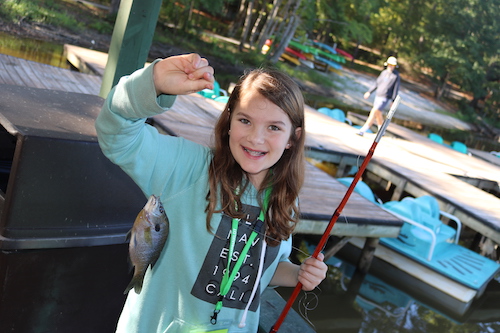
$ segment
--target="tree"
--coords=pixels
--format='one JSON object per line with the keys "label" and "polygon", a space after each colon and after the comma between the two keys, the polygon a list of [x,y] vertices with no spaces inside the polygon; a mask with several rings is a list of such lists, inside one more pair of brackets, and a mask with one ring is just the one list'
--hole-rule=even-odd
{"label": "tree", "polygon": [[111,0],[109,11],[110,14],[117,14],[118,12],[121,0]]}
{"label": "tree", "polygon": [[279,59],[288,45],[290,41],[293,37],[298,26],[300,22],[299,16],[296,14],[299,8],[302,0],[289,0],[289,4],[291,4],[289,11],[284,13],[283,23],[287,21],[286,28],[281,35],[276,34],[273,44],[276,46],[271,50],[273,51],[268,53],[269,57],[269,61],[272,63],[276,63]]}
{"label": "tree", "polygon": [[432,68],[436,76],[441,78],[442,84],[446,84],[446,79],[460,86],[464,90],[469,91],[474,95],[470,105],[477,108],[479,101],[483,101],[488,95],[488,84],[487,73],[491,64],[495,63],[494,59],[498,56],[498,51],[500,47],[500,40],[498,36],[500,29],[500,15],[496,9],[500,4],[499,0],[488,1],[474,0],[459,0],[451,2],[443,0],[436,5],[434,10],[430,13],[428,22],[426,27],[428,47],[421,60],[425,64]]}

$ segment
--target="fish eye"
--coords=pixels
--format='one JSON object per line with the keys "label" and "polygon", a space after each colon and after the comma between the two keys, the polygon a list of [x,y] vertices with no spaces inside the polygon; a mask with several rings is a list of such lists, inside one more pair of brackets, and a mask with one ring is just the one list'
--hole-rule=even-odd
{"label": "fish eye", "polygon": [[155,231],[158,232],[162,229],[161,228],[160,224],[155,224]]}

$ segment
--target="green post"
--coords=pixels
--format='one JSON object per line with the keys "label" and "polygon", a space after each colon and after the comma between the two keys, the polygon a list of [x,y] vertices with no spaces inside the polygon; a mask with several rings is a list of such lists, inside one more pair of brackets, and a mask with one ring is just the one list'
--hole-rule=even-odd
{"label": "green post", "polygon": [[122,76],[130,74],[136,70],[143,67],[147,60],[160,10],[161,6],[162,0],[121,0],[120,6],[114,28],[108,54],[108,58],[99,95],[105,99],[111,89],[119,80]]}

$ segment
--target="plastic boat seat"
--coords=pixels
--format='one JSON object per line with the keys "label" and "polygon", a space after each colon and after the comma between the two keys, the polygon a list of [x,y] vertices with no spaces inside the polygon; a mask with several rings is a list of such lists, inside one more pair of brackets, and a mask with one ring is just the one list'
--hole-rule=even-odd
{"label": "plastic boat seat", "polygon": [[227,103],[229,99],[229,96],[219,96],[214,99],[214,100],[218,102],[225,103]]}
{"label": "plastic boat seat", "polygon": [[317,110],[317,111],[323,114],[330,116],[330,111],[332,111],[328,108],[326,107],[322,107],[318,109]]}
{"label": "plastic boat seat", "polygon": [[[436,243],[434,249],[435,252],[439,252],[444,250],[449,244],[454,244],[456,235],[456,230],[449,226],[444,224],[439,220],[432,217],[424,213],[420,215],[421,220],[420,223],[425,226],[432,230],[435,234],[436,238]],[[424,231],[424,229],[414,226],[413,226],[411,231],[414,236],[418,239],[417,245],[423,252],[421,253],[426,253],[431,246],[433,239],[430,233]]]}
{"label": "plastic boat seat", "polygon": [[452,148],[455,150],[464,154],[468,154],[468,150],[466,145],[464,143],[457,141],[453,141],[451,144],[451,148]]}
{"label": "plastic boat seat", "polygon": [[206,98],[215,99],[220,96],[227,96],[227,92],[224,90],[220,88],[220,84],[216,81],[214,81],[214,89],[204,89],[198,92],[198,94],[199,94]]}
{"label": "plastic boat seat", "polygon": [[435,218],[439,218],[440,214],[440,210],[439,205],[437,201],[434,197],[427,195],[426,195],[413,199],[415,203],[419,204],[423,210],[425,212]]}
{"label": "plastic boat seat", "polygon": [[455,222],[456,226],[455,239],[455,243],[458,243],[459,238],[461,233],[462,225],[461,221],[455,216],[446,212],[441,211],[437,200],[433,196],[425,195],[414,199],[415,203],[419,204],[423,211],[428,214],[433,218],[441,220],[443,216]]}
{"label": "plastic boat seat", "polygon": [[337,108],[333,109],[331,109],[326,107],[322,107],[318,109],[318,112],[322,113],[338,121],[347,123],[352,126],[352,122],[350,119],[346,118],[345,114],[342,110]]}
{"label": "plastic boat seat", "polygon": [[428,138],[440,144],[443,144],[444,142],[443,138],[439,135],[435,133],[429,133],[428,136]]}
{"label": "plastic boat seat", "polygon": [[[370,201],[376,204],[381,204],[383,203],[379,202],[371,189],[367,184],[360,180],[359,180],[356,185],[354,189],[354,191],[361,195]],[[338,178],[337,181],[348,187],[350,186],[354,178],[352,177],[344,177],[342,178]]]}
{"label": "plastic boat seat", "polygon": [[412,198],[406,198],[401,201],[391,201],[383,205],[384,208],[391,212],[395,213],[405,221],[397,240],[387,240],[395,246],[406,246],[415,254],[430,260],[436,251],[442,251],[456,240],[457,231],[451,227],[442,223],[439,219],[433,217],[425,212],[417,202]]}
{"label": "plastic boat seat", "polygon": [[346,118],[344,111],[340,109],[336,108],[331,110],[332,116],[333,118],[342,122],[345,122],[352,126],[352,122],[350,119]]}

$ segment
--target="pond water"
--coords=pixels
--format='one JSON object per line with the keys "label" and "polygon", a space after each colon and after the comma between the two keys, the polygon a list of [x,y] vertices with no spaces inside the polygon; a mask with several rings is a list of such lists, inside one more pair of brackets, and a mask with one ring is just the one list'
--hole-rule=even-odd
{"label": "pond water", "polygon": [[[294,309],[310,322],[318,333],[397,333],[401,332],[452,333],[485,333],[500,332],[500,283],[495,280],[491,282],[484,296],[471,306],[471,310],[461,315],[456,314],[452,305],[444,307],[428,300],[426,296],[414,291],[415,287],[401,281],[397,286],[370,272],[361,281],[356,279],[354,274],[355,266],[350,257],[345,255],[347,248],[327,261],[329,268],[327,278],[313,293],[301,293],[295,302]],[[316,243],[306,238],[298,245],[306,254],[295,251],[302,260],[313,251]],[[287,300],[291,293],[291,288],[278,288],[278,292]]]}
{"label": "pond water", "polygon": [[[352,261],[342,254],[345,250],[328,260],[328,276],[315,292],[299,295],[293,308],[309,321],[318,333],[396,333],[400,332],[451,333],[485,333],[500,332],[500,282],[495,280],[491,282],[489,287],[481,299],[472,305],[470,311],[460,316],[455,314],[452,303],[449,308],[426,300],[413,290],[414,286],[408,285],[401,281],[397,286],[370,272],[364,278],[354,275],[355,267]],[[316,244],[306,238],[297,245],[303,251],[311,253]],[[287,300],[291,292],[290,288],[278,288],[278,292]],[[297,257],[301,257],[305,258],[306,254],[300,252]]]}
{"label": "pond water", "polygon": [[59,44],[50,43],[38,40],[22,38],[10,35],[0,31],[0,53],[5,54],[19,58],[29,60],[62,68],[68,69],[72,66],[67,61],[64,55],[64,46]]}
{"label": "pond water", "polygon": [[[312,323],[318,333],[342,333],[346,332],[369,333],[415,332],[444,333],[485,333],[500,332],[500,284],[494,280],[493,294],[497,299],[486,298],[478,303],[477,309],[460,318],[449,314],[450,310],[444,310],[429,302],[424,302],[413,296],[412,286],[404,283],[391,284],[372,274],[368,274],[361,283],[359,288],[350,289],[350,283],[354,269],[353,263],[340,257],[333,257],[328,261],[329,269],[327,278],[314,293],[309,293],[307,299],[297,299],[293,307]],[[16,37],[0,32],[0,53],[63,68],[72,68],[65,59],[63,45]],[[284,298],[288,299],[292,288],[278,289]]]}

